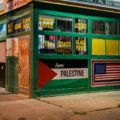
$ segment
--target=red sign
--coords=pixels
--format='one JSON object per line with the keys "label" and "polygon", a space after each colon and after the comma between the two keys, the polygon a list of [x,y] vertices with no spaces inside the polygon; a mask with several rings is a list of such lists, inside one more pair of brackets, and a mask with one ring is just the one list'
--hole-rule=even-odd
{"label": "red sign", "polygon": [[8,12],[15,9],[25,5],[27,4],[27,0],[7,0],[6,3],[6,11]]}

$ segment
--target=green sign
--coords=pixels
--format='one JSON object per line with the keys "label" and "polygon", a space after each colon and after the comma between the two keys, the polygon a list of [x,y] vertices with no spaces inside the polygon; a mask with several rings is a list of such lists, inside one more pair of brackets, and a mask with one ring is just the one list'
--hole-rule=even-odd
{"label": "green sign", "polygon": [[92,5],[96,6],[109,8],[118,9],[120,10],[120,1],[118,0],[62,0],[60,1],[65,1],[70,2],[83,4]]}

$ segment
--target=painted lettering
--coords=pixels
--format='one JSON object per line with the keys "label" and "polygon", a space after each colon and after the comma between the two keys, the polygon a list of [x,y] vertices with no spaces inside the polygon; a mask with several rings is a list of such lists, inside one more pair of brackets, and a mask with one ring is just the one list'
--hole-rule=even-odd
{"label": "painted lettering", "polygon": [[87,29],[87,24],[77,23],[75,23],[75,28],[86,29]]}
{"label": "painted lettering", "polygon": [[55,66],[55,68],[64,68],[64,64],[56,63]]}
{"label": "painted lettering", "polygon": [[61,70],[61,77],[75,77],[84,76],[84,70]]}

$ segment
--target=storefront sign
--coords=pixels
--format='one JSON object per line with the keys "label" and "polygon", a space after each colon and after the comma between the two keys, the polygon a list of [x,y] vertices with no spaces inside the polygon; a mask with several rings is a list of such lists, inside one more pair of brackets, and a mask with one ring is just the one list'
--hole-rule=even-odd
{"label": "storefront sign", "polygon": [[25,5],[27,4],[27,0],[7,0],[6,3],[6,10],[7,12],[15,9]]}
{"label": "storefront sign", "polygon": [[44,16],[40,15],[39,18],[39,30],[48,29],[52,30],[53,28],[54,30],[55,18],[55,17],[48,16],[42,15]]}
{"label": "storefront sign", "polygon": [[22,27],[22,31],[30,31],[30,27],[31,23],[30,25],[31,21],[30,15],[26,15],[28,16],[23,17],[22,22],[23,26]]}
{"label": "storefront sign", "polygon": [[10,21],[7,25],[7,34],[9,35],[14,33],[14,22],[12,21],[11,23]]}
{"label": "storefront sign", "polygon": [[4,8],[4,0],[0,0],[0,10],[1,12]]}
{"label": "storefront sign", "polygon": [[58,47],[64,47],[62,48],[67,47],[71,47],[72,45],[72,43],[70,42],[58,41]]}
{"label": "storefront sign", "polygon": [[116,0],[62,0],[60,1],[65,1],[75,3],[85,4],[90,5],[99,6],[103,7],[116,9],[120,9],[120,1]]}
{"label": "storefront sign", "polygon": [[77,40],[75,41],[76,43],[76,50],[81,51],[79,50],[83,51],[86,51],[86,41],[84,40]]}
{"label": "storefront sign", "polygon": [[5,24],[0,24],[0,37],[2,37],[6,36],[6,24],[4,23]]}
{"label": "storefront sign", "polygon": [[47,60],[38,60],[38,86],[39,90],[41,88],[50,81],[53,80],[63,80],[65,79],[69,81],[71,79],[79,79],[88,78],[88,60],[51,60],[45,59]]}
{"label": "storefront sign", "polygon": [[86,68],[61,68],[59,69],[53,69],[54,72],[58,74],[57,75],[54,79],[53,77],[53,80],[58,79],[75,79],[88,78],[88,73],[87,75],[88,69]]}
{"label": "storefront sign", "polygon": [[75,23],[75,30],[76,28],[79,29],[87,29],[87,24],[79,23]]}
{"label": "storefront sign", "polygon": [[17,33],[22,32],[22,19],[21,18],[14,21],[14,33]]}
{"label": "storefront sign", "polygon": [[30,31],[30,27],[31,21],[30,15],[27,15],[27,16],[20,18],[16,20],[12,21],[7,24],[7,33],[8,35],[12,34],[17,33],[28,31]]}

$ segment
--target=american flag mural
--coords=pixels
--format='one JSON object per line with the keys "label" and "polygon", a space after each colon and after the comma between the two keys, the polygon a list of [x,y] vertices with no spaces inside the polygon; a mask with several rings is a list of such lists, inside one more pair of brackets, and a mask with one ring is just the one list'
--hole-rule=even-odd
{"label": "american flag mural", "polygon": [[120,59],[119,61],[117,60],[111,60],[113,61],[109,60],[105,60],[101,61],[97,60],[93,60],[92,63],[92,86],[100,86],[114,84],[120,84]]}

